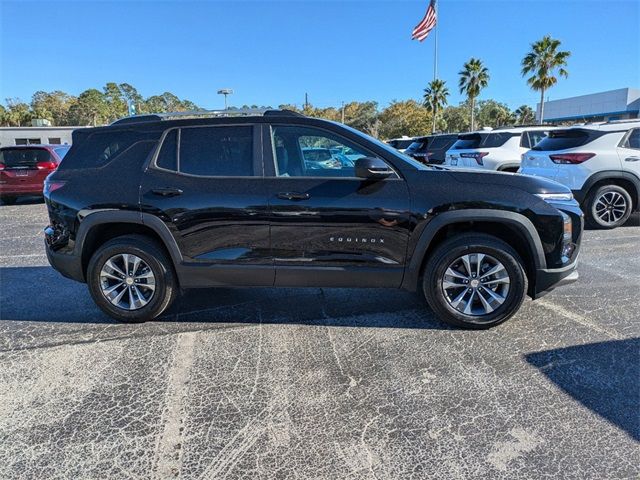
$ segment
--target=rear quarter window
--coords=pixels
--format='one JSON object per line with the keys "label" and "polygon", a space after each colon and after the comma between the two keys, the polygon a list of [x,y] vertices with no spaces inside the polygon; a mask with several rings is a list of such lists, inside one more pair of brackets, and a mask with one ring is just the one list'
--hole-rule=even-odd
{"label": "rear quarter window", "polygon": [[154,132],[142,132],[127,130],[117,130],[91,133],[85,138],[76,143],[76,139],[74,135],[74,144],[61,164],[62,168],[67,169],[96,168],[102,167],[113,161],[138,143],[142,143],[143,148],[136,148],[135,152],[140,155],[146,151],[145,157],[154,145],[160,133]]}

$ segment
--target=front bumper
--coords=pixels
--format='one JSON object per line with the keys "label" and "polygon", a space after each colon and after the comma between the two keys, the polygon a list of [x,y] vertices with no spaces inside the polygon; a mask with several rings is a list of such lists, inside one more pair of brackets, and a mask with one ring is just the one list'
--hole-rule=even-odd
{"label": "front bumper", "polygon": [[556,269],[538,269],[536,272],[536,282],[534,291],[532,297],[535,299],[540,298],[555,289],[555,288],[573,283],[578,280],[579,276],[577,269],[577,258],[574,262],[564,267]]}

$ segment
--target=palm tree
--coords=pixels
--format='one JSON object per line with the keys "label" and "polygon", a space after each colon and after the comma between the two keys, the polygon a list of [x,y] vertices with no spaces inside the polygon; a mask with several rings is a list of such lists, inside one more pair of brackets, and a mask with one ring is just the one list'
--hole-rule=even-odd
{"label": "palm tree", "polygon": [[428,84],[426,89],[424,89],[423,104],[433,116],[433,120],[432,133],[435,133],[438,112],[442,110],[447,104],[447,98],[449,95],[449,91],[446,85],[446,81],[435,79]]}
{"label": "palm tree", "polygon": [[531,51],[526,55],[522,61],[522,77],[530,73],[533,75],[526,80],[528,84],[534,91],[540,91],[541,95],[540,106],[540,123],[543,123],[544,117],[544,97],[545,91],[557,83],[556,72],[561,76],[568,77],[568,71],[563,67],[566,67],[568,58],[572,53],[568,51],[558,51],[561,42],[546,35],[540,40],[531,44]]}
{"label": "palm tree", "polygon": [[459,82],[460,93],[466,93],[469,100],[471,113],[471,122],[470,120],[471,131],[475,130],[474,119],[475,100],[479,95],[480,91],[487,86],[489,78],[488,70],[479,59],[472,58],[464,64],[463,70],[459,72],[460,77]]}
{"label": "palm tree", "polygon": [[530,106],[526,105],[522,105],[515,110],[515,114],[518,120],[518,123],[522,125],[523,124],[531,122],[535,120],[535,114],[533,110]]}

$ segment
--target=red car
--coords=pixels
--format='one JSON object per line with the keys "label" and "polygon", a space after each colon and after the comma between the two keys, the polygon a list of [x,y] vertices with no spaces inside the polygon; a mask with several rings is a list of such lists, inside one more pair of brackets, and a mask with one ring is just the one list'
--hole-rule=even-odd
{"label": "red car", "polygon": [[6,204],[13,204],[19,196],[42,195],[44,179],[56,169],[70,148],[70,145],[29,145],[27,146],[12,146],[0,148],[0,199]]}

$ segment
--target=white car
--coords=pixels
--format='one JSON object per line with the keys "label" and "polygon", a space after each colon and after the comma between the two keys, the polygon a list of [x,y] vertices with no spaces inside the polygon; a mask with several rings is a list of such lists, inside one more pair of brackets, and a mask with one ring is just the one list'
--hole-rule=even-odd
{"label": "white car", "polygon": [[516,172],[520,166],[521,156],[549,133],[555,127],[545,126],[530,126],[526,127],[502,128],[459,134],[458,139],[446,153],[444,166],[455,168],[474,168],[512,172]]}
{"label": "white car", "polygon": [[407,148],[414,142],[416,137],[403,136],[401,137],[387,140],[384,142],[396,149],[402,153],[404,153]]}
{"label": "white car", "polygon": [[587,223],[593,228],[614,228],[625,223],[633,211],[638,209],[640,190],[640,120],[627,120],[596,124],[590,124],[555,130],[523,156],[520,172],[549,178],[570,187],[585,213]]}

